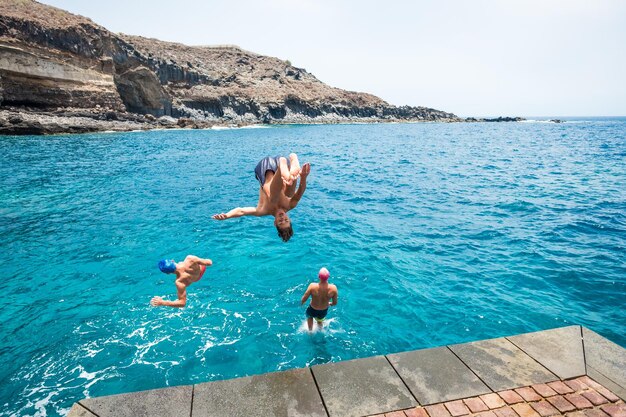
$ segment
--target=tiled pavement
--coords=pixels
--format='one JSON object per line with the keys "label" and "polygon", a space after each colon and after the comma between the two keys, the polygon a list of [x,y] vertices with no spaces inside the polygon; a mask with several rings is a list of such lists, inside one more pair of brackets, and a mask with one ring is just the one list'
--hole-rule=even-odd
{"label": "tiled pavement", "polygon": [[371,417],[550,417],[554,416],[577,417],[626,417],[626,404],[612,392],[587,376],[561,381],[555,381],[544,384],[539,384],[446,402],[372,415]]}
{"label": "tiled pavement", "polygon": [[570,326],[557,329],[468,343],[313,366],[306,368],[220,381],[102,397],[82,399],[72,407],[67,417],[126,417],[157,416],[178,417],[231,416],[269,416],[356,417],[374,415],[400,417],[560,417],[626,417],[626,349],[581,326]]}

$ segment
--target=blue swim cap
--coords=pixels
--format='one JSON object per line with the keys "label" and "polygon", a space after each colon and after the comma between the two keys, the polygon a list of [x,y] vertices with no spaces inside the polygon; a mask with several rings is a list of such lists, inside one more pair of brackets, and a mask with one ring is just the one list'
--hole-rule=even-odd
{"label": "blue swim cap", "polygon": [[176,264],[173,260],[169,260],[163,259],[159,261],[158,266],[162,273],[171,273],[175,271],[176,269]]}

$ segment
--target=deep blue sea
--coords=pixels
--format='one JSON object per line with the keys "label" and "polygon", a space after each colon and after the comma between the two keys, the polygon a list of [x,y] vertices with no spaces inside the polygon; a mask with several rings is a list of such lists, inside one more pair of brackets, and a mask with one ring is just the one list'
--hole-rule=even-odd
{"label": "deep blue sea", "polygon": [[[0,415],[62,416],[80,398],[250,375],[375,355],[515,334],[574,324],[586,326],[626,347],[626,118],[580,119],[562,123],[489,123],[292,126],[222,130],[180,130],[39,137],[0,137],[0,297]],[[271,217],[212,221],[211,215],[238,206],[255,206],[259,189],[252,170],[263,156],[295,152],[312,167],[306,192],[299,206],[291,212],[295,235],[286,245],[278,238]],[[153,308],[148,304],[152,296],[175,297],[173,279],[156,269],[159,258],[183,259],[189,253],[214,260],[201,282],[190,286],[186,309]],[[339,304],[330,310],[327,330],[310,335],[304,329],[304,311],[299,298],[324,265],[339,289]]]}

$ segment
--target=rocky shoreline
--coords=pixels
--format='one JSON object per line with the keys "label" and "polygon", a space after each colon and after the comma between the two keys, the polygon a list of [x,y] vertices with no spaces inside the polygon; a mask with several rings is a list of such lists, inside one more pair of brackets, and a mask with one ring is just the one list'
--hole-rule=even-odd
{"label": "rocky shoreline", "polygon": [[140,37],[113,33],[86,18],[31,0],[0,0],[0,135],[28,135],[181,128],[201,129],[216,126],[244,126],[254,124],[312,124],[410,122],[497,122],[520,121],[522,118],[464,119],[450,113],[426,107],[394,106],[371,94],[348,91],[326,85],[304,69],[295,67],[288,61],[247,51],[235,46],[190,46]]}
{"label": "rocky shoreline", "polygon": [[[234,128],[262,124],[262,123],[240,121],[235,123],[227,121],[211,121],[187,118],[175,118],[168,116],[156,117],[149,115],[138,115],[130,113],[119,113],[115,112],[101,113],[91,113],[82,109],[66,109],[56,112],[40,112],[15,108],[1,108],[0,113],[0,135],[49,135],[106,132],[120,132],[163,129],[191,129]],[[423,122],[398,119],[356,118],[327,117],[321,120],[310,119],[293,122],[284,122],[264,123],[268,125],[291,124],[335,124],[366,123]],[[436,121],[440,122],[514,122],[526,120],[522,118],[484,119],[469,118],[456,120]]]}

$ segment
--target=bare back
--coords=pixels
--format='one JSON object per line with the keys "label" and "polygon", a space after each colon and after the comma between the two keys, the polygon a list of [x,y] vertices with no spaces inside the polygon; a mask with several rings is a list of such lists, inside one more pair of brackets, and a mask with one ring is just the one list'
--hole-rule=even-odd
{"label": "bare back", "polygon": [[335,285],[326,283],[313,283],[309,285],[309,289],[312,299],[310,304],[312,308],[318,310],[322,310],[327,309],[330,303],[331,299],[336,299],[337,295],[337,289]]}
{"label": "bare back", "polygon": [[271,192],[271,183],[275,173],[271,171],[268,171],[265,179],[265,184],[259,189],[259,200],[257,204],[257,212],[261,215],[273,215],[278,209],[282,209],[286,212],[290,210],[290,206],[291,198],[287,197],[286,193],[289,187],[283,186],[279,195],[272,199]]}
{"label": "bare back", "polygon": [[158,296],[153,297],[150,304],[154,306],[165,306],[181,308],[186,306],[187,295],[186,290],[189,285],[200,280],[207,267],[212,265],[212,260],[200,258],[193,255],[188,255],[183,262],[176,263],[175,271],[176,277],[175,283],[177,291],[177,300],[173,301],[164,300]]}
{"label": "bare back", "polygon": [[177,275],[176,282],[178,287],[178,283],[188,286],[195,282],[199,281],[206,268],[206,262],[203,260],[194,256],[187,256],[183,262],[179,265],[180,269],[177,270]]}

